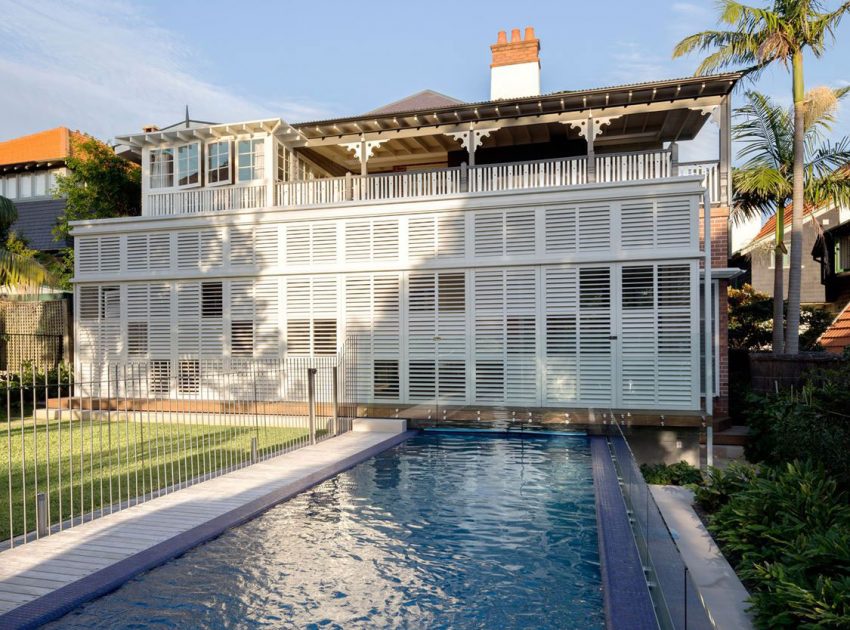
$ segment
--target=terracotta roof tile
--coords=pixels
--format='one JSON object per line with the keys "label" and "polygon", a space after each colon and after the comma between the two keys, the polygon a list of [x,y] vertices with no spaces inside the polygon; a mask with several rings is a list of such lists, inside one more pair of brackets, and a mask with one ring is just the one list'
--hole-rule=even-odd
{"label": "terracotta roof tile", "polygon": [[67,127],[58,127],[56,128],[17,138],[0,143],[0,165],[16,164],[30,162],[38,162],[63,159],[68,157],[70,150],[70,138],[72,134]]}
{"label": "terracotta roof tile", "polygon": [[[776,226],[776,214],[774,214],[766,222],[753,240],[757,241],[763,238],[774,235]],[[786,228],[790,228],[793,210],[791,204],[786,206],[784,213],[784,221]],[[804,217],[810,215],[812,212],[812,207],[804,207]]]}
{"label": "terracotta roof tile", "polygon": [[818,340],[821,345],[826,351],[838,354],[842,353],[846,347],[850,346],[850,301],[848,303]]}

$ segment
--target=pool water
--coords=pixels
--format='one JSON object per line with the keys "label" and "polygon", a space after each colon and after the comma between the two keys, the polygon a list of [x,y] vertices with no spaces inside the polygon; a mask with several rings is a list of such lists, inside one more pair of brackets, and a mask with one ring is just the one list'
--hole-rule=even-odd
{"label": "pool water", "polygon": [[53,627],[76,628],[206,627],[423,628],[603,628],[604,621],[590,450],[585,438],[508,438],[459,433],[419,435],[315,487],[157,569],[137,577],[113,593],[86,605],[56,622]]}

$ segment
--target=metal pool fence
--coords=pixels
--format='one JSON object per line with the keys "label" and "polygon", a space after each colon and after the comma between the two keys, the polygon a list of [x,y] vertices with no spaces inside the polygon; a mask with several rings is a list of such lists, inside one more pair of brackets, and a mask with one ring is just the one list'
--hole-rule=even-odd
{"label": "metal pool fence", "polygon": [[639,468],[622,427],[615,420],[606,426],[608,442],[619,477],[637,546],[661,627],[665,629],[682,630],[699,630],[716,628],[695,586],[677,546],[673,534],[668,527]]}
{"label": "metal pool fence", "polygon": [[161,361],[80,366],[73,375],[67,365],[41,369],[26,364],[20,372],[0,374],[0,407],[6,423],[0,423],[0,539],[0,548],[23,544],[225,473],[349,431],[357,411],[347,395],[355,386],[348,379],[349,356],[343,351],[339,355],[275,360],[181,361],[172,369]]}

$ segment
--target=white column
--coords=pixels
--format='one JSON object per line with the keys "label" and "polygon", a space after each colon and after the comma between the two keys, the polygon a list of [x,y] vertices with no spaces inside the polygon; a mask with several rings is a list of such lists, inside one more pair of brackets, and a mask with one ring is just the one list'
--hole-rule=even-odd
{"label": "white column", "polygon": [[148,198],[150,182],[150,150],[147,146],[143,146],[141,152],[141,193],[142,207],[141,211],[143,216],[149,215]]}
{"label": "white column", "polygon": [[270,134],[266,136],[264,144],[264,177],[266,188],[266,197],[265,206],[271,207],[276,205],[275,194],[276,161],[277,155],[277,143],[275,137]]}
{"label": "white column", "polygon": [[707,466],[713,466],[713,345],[713,309],[712,300],[713,296],[711,258],[711,204],[710,193],[707,186],[703,196],[704,226],[704,312],[704,362],[705,386],[706,440]]}

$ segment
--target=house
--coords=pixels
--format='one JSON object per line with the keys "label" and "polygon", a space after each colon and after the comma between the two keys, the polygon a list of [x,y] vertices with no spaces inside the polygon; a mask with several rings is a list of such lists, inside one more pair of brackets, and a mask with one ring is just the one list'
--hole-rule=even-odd
{"label": "house", "polygon": [[[540,94],[540,40],[528,29],[500,35],[492,47],[491,100],[468,103],[428,90],[362,115],[293,124],[277,118],[146,130],[117,138],[140,156],[143,172],[143,216],[76,223],[76,367],[95,372],[108,363],[143,362],[151,391],[176,398],[223,397],[216,375],[226,371],[235,382],[279,357],[333,355],[342,350],[353,357],[354,397],[366,414],[417,418],[564,417],[571,410],[598,410],[681,415],[696,423],[707,413],[724,414],[727,394],[725,299],[728,222],[731,94],[739,73]],[[679,160],[679,144],[693,140],[706,123],[720,125],[718,153],[697,163]],[[709,199],[713,322],[702,325],[703,205]],[[271,378],[259,383],[267,396],[284,397],[286,384]],[[704,402],[705,374],[711,374],[711,405]]]}
{"label": "house", "polygon": [[[814,209],[806,208],[804,212],[801,283],[801,304],[826,305],[838,311],[850,300],[850,210],[833,206]],[[752,285],[757,291],[773,296],[775,261],[774,255],[776,222],[775,214],[764,225],[752,241],[741,251],[750,257]],[[786,248],[790,245],[791,216],[792,210],[789,204],[784,211]],[[790,258],[787,252],[784,256],[784,298],[787,299]]]}
{"label": "house", "polygon": [[43,251],[56,251],[64,245],[55,241],[52,231],[65,206],[64,200],[54,198],[52,192],[57,175],[66,173],[66,160],[71,154],[71,142],[74,135],[82,135],[63,126],[6,141],[0,143],[0,194],[12,200],[17,207],[19,216],[12,229],[25,239],[31,248]]}

